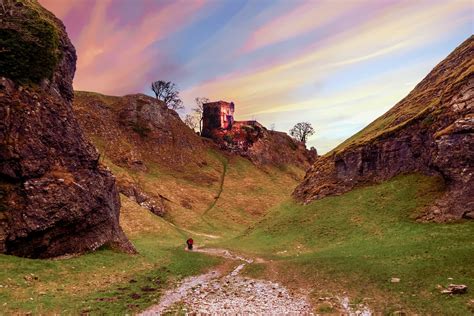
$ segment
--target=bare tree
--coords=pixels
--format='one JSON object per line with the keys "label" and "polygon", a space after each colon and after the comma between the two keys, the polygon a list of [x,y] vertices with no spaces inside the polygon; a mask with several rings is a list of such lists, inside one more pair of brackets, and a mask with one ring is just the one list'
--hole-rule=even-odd
{"label": "bare tree", "polygon": [[315,133],[315,131],[310,123],[306,122],[299,122],[289,131],[291,136],[297,140],[298,140],[306,144],[307,139]]}
{"label": "bare tree", "polygon": [[188,114],[185,116],[184,123],[194,131],[196,131],[196,130],[198,126],[198,117],[197,117],[194,115]]}
{"label": "bare tree", "polygon": [[183,103],[179,96],[179,93],[175,84],[171,82],[159,80],[152,83],[151,87],[155,94],[156,98],[164,102],[167,106],[167,107],[176,111],[179,110],[184,109]]}
{"label": "bare tree", "polygon": [[201,135],[202,130],[203,112],[203,104],[210,102],[209,98],[205,97],[196,97],[195,100],[196,106],[192,109],[194,113],[198,116],[199,120],[199,132]]}

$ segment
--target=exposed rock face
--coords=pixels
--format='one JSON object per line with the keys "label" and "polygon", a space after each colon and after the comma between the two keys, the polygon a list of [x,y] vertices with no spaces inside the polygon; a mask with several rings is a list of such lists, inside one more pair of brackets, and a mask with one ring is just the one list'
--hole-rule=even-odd
{"label": "exposed rock face", "polygon": [[317,153],[315,149],[308,150],[304,143],[297,141],[284,132],[272,131],[268,130],[262,125],[255,121],[243,121],[234,123],[231,129],[216,129],[212,131],[210,137],[218,144],[221,149],[229,151],[248,158],[257,165],[268,165],[268,164],[280,166],[287,165],[296,165],[303,168],[307,168],[317,159]]}
{"label": "exposed rock face", "polygon": [[[74,103],[74,110],[77,117],[88,137],[95,142],[103,154],[103,158],[109,160],[114,164],[132,172],[155,172],[158,165],[160,170],[174,170],[180,173],[189,168],[199,171],[206,163],[205,159],[206,153],[210,148],[210,141],[201,138],[197,135],[183,123],[176,112],[167,108],[164,103],[154,98],[141,94],[129,95],[121,97],[107,96],[89,92],[76,92]],[[170,201],[155,190],[148,190],[138,181],[125,173],[117,172],[118,186],[120,192],[158,216],[163,216],[170,207]],[[205,184],[206,175],[202,174],[201,184]],[[218,178],[208,180],[212,182],[217,182]]]}
{"label": "exposed rock face", "polygon": [[259,139],[249,148],[248,153],[250,159],[258,164],[270,164],[272,163],[280,165],[297,165],[307,169],[311,164],[315,162],[318,156],[315,148],[314,147],[308,150],[303,142],[297,141],[284,132],[275,131],[271,131],[264,129],[263,137]]}
{"label": "exposed rock face", "polygon": [[[135,251],[119,226],[119,215],[120,203],[114,177],[111,173],[99,164],[99,156],[96,150],[85,138],[72,112],[71,102],[73,97],[72,80],[75,70],[76,54],[62,23],[35,1],[5,2],[5,13],[2,17],[0,33],[7,36],[2,37],[2,61],[0,90],[0,253],[36,258],[44,258],[90,251],[106,244],[131,252]],[[40,62],[30,59],[30,52],[11,51],[24,46],[35,48]]]}
{"label": "exposed rock face", "polygon": [[472,219],[474,208],[474,180],[474,116],[473,112],[474,98],[474,36],[467,40],[429,73],[415,88],[410,94],[381,117],[330,153],[316,161],[307,173],[304,180],[296,189],[293,194],[295,198],[305,203],[330,195],[341,194],[361,185],[384,181],[400,173],[419,172],[443,177],[447,186],[447,192],[422,217],[426,220],[442,221],[464,217]]}
{"label": "exposed rock face", "polygon": [[169,200],[160,194],[157,199],[151,197],[146,193],[136,184],[132,182],[123,181],[119,181],[119,189],[121,193],[133,200],[138,204],[158,216],[162,217],[166,214],[167,210],[167,206],[166,202],[169,202]]}
{"label": "exposed rock face", "polygon": [[137,94],[120,97],[106,96],[100,94],[88,92],[76,92],[74,103],[74,111],[85,131],[91,139],[99,138],[104,141],[103,148],[105,155],[117,165],[137,170],[145,171],[149,167],[145,162],[159,163],[161,165],[174,167],[194,162],[197,167],[202,161],[202,153],[209,148],[205,141],[199,137],[183,123],[176,112],[167,108],[163,102],[143,94]]}

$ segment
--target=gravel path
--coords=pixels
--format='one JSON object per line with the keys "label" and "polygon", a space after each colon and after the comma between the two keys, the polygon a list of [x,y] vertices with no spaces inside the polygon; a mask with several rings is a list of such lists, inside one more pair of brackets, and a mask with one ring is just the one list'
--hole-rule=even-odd
{"label": "gravel path", "polygon": [[166,311],[176,303],[184,304],[187,313],[206,315],[210,314],[217,315],[311,315],[311,307],[304,293],[291,293],[282,285],[269,281],[247,278],[240,275],[241,270],[254,260],[235,255],[224,249],[198,249],[197,251],[219,256],[241,262],[231,273],[224,275],[216,270],[197,276],[185,278],[177,287],[164,293],[159,304],[152,307],[140,315],[159,315]]}

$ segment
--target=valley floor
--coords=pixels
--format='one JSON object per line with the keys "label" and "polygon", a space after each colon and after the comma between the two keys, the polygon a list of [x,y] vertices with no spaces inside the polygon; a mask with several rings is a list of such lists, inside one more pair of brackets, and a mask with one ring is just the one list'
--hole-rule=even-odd
{"label": "valley floor", "polygon": [[[349,307],[354,311],[369,308],[376,313],[405,313],[462,315],[474,312],[474,276],[471,268],[474,261],[474,222],[468,221],[446,224],[418,223],[413,219],[419,211],[438,197],[444,186],[438,179],[417,175],[403,175],[382,184],[358,189],[338,197],[331,197],[303,206],[288,200],[275,205],[261,216],[242,225],[238,225],[238,219],[244,218],[242,211],[228,208],[231,190],[238,186],[225,181],[220,199],[204,218],[212,227],[207,224],[186,226],[173,224],[152,214],[131,200],[122,196],[121,222],[126,232],[139,251],[138,255],[131,256],[104,249],[78,257],[52,260],[33,260],[1,255],[0,260],[0,314],[116,314],[133,314],[145,311],[163,302],[169,293],[195,279],[186,279],[191,276],[210,276],[193,284],[177,299],[168,301],[167,309],[171,314],[204,308],[220,308],[216,300],[226,302],[228,308],[236,308],[238,299],[226,301],[227,293],[246,300],[245,309],[264,310],[274,305],[266,305],[247,290],[252,287],[264,292],[269,301],[286,306],[290,302],[299,302],[301,310],[306,311],[310,304],[313,313],[337,313]],[[240,259],[226,252],[215,251],[211,254],[199,251],[184,251],[184,241],[191,235],[200,249],[219,248],[242,254]],[[451,283],[464,284],[470,288],[466,294],[458,295],[441,294],[441,290]],[[223,220],[216,213],[224,210],[237,221],[232,227],[218,224]],[[264,199],[266,194],[263,188],[259,193]],[[236,172],[231,165],[227,173]]]}
{"label": "valley floor", "polygon": [[204,248],[195,251],[225,258],[225,259],[237,262],[231,271],[225,271],[224,267],[212,270],[204,274],[184,279],[177,287],[166,292],[160,300],[160,304],[153,306],[140,315],[159,315],[165,313],[192,313],[209,314],[213,315],[222,313],[226,314],[265,315],[274,314],[276,310],[280,314],[311,314],[311,307],[305,293],[295,293],[275,282],[240,276],[240,274],[247,264],[254,263],[254,259],[245,258],[241,256],[237,256],[224,249]]}

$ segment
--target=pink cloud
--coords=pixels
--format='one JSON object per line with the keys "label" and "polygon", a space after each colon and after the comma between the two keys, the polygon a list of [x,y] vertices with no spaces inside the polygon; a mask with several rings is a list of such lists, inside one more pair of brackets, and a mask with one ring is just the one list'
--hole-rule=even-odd
{"label": "pink cloud", "polygon": [[[272,108],[278,109],[278,105],[287,103],[294,107],[295,92],[302,86],[311,82],[324,81],[328,78],[333,77],[345,67],[389,56],[396,56],[401,53],[417,49],[447,36],[450,32],[466,22],[464,17],[458,17],[466,9],[467,3],[448,3],[440,2],[436,5],[426,2],[417,4],[416,10],[406,4],[396,4],[381,10],[369,20],[363,21],[341,32],[316,43],[300,48],[299,52],[276,62],[262,62],[258,67],[239,69],[216,78],[211,78],[185,90],[182,94],[187,100],[196,95],[205,95],[215,98],[225,97],[238,103],[243,115],[249,116],[272,105]],[[449,17],[450,24],[441,24]],[[426,34],[425,29],[434,30]]]}
{"label": "pink cloud", "polygon": [[[89,22],[83,26],[77,37],[72,39],[77,51],[78,59],[74,86],[75,90],[88,90],[111,94],[122,94],[134,92],[141,89],[149,71],[159,62],[160,54],[151,48],[153,44],[169,36],[178,31],[192,21],[192,16],[203,7],[203,1],[173,1],[159,7],[145,10],[142,16],[134,23],[120,24],[118,18],[111,18],[110,14],[115,8],[112,0],[101,0],[93,3],[89,10]],[[68,14],[69,10],[76,4],[81,2],[67,1],[69,7],[65,5],[63,1],[47,0],[41,0],[44,6],[60,17]],[[67,19],[65,24],[69,27]]]}
{"label": "pink cloud", "polygon": [[332,20],[336,19],[346,12],[361,4],[361,1],[306,1],[297,6],[289,12],[275,18],[260,27],[252,33],[244,45],[242,49],[244,53],[256,50],[260,48],[294,38],[314,30],[322,26]]}

